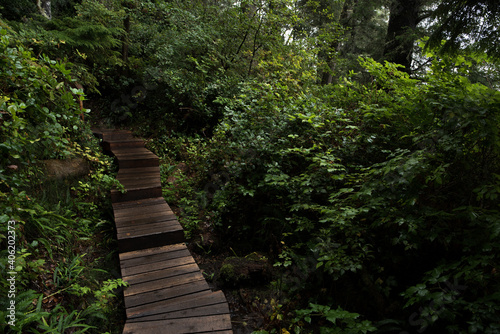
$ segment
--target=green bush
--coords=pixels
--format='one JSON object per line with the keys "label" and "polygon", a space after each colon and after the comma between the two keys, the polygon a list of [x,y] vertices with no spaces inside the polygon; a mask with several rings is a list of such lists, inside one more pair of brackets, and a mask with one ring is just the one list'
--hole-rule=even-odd
{"label": "green bush", "polygon": [[[0,253],[1,280],[0,289],[2,296],[12,296],[2,299],[0,314],[3,325],[7,323],[8,308],[11,300],[16,302],[16,324],[3,329],[5,333],[24,332],[61,332],[77,330],[83,333],[94,328],[109,329],[113,326],[106,318],[116,307],[108,302],[114,295],[110,286],[116,287],[125,285],[121,280],[109,280],[111,275],[100,268],[104,267],[113,260],[103,256],[93,247],[100,247],[90,235],[100,234],[109,226],[102,213],[106,205],[105,197],[116,181],[109,174],[112,160],[100,153],[100,149],[87,124],[83,123],[81,114],[89,111],[80,109],[78,100],[83,97],[83,92],[70,87],[74,79],[70,69],[71,65],[63,61],[54,61],[45,56],[38,58],[18,40],[16,35],[2,21],[0,31],[0,213],[0,239],[2,246]],[[87,175],[57,180],[46,174],[44,161],[51,159],[66,160],[78,157],[91,167]],[[15,271],[16,289],[13,293],[7,280]],[[87,252],[91,254],[87,259],[81,254]],[[16,221],[11,229],[9,221]],[[102,242],[109,238],[103,234]],[[7,248],[7,243],[15,248]]]}

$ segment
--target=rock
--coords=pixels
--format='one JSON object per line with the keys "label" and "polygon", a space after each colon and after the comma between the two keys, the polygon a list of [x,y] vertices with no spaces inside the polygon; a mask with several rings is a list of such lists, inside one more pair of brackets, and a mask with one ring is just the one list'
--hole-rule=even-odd
{"label": "rock", "polygon": [[271,267],[267,258],[256,253],[253,253],[245,257],[231,257],[226,259],[221,266],[217,280],[221,285],[231,287],[237,287],[250,285],[254,286],[269,282],[271,278]]}
{"label": "rock", "polygon": [[72,177],[87,175],[90,171],[87,161],[81,158],[76,158],[72,159],[62,160],[57,159],[45,160],[43,163],[45,167],[47,177],[50,179],[64,179]]}

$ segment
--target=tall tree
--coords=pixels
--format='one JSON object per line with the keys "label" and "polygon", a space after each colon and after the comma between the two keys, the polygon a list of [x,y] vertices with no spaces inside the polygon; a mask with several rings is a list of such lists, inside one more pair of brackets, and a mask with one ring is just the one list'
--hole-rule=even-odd
{"label": "tall tree", "polygon": [[393,0],[390,5],[390,13],[384,50],[384,58],[388,61],[403,65],[406,71],[410,72],[413,56],[414,43],[416,39],[416,30],[418,23],[424,18],[420,15],[424,4],[424,0]]}

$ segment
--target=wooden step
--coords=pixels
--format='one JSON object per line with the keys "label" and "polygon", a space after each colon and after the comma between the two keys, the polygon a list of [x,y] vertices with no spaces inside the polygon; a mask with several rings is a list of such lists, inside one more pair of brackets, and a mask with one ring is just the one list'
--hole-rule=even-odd
{"label": "wooden step", "polygon": [[123,332],[125,334],[139,333],[144,334],[166,334],[164,333],[181,334],[209,333],[220,334],[228,334],[232,333],[231,326],[230,316],[227,314],[223,315],[199,316],[192,317],[154,321],[144,322],[126,322]]}
{"label": "wooden step", "polygon": [[162,191],[161,184],[158,183],[153,186],[142,186],[138,185],[134,187],[126,186],[126,193],[122,193],[118,190],[111,190],[111,198],[112,202],[123,202],[137,200],[154,197],[158,197],[162,195]]}
{"label": "wooden step", "polygon": [[137,312],[129,318],[128,323],[154,320],[163,320],[179,318],[183,318],[191,316],[216,315],[219,314],[229,314],[229,309],[223,291],[215,291],[217,292],[195,294],[186,297],[182,300],[177,299],[174,303],[171,303],[155,310],[145,311],[141,313]]}
{"label": "wooden step", "polygon": [[145,146],[145,142],[141,139],[137,138],[129,138],[125,139],[116,141],[109,141],[103,142],[103,148],[107,151],[112,151],[117,149],[134,148],[142,148]]}
{"label": "wooden step", "polygon": [[[179,243],[184,242],[184,231],[167,203],[161,198],[154,198],[132,207],[129,202],[121,206],[113,203],[113,205],[119,251],[126,252]],[[134,201],[135,204],[140,201]]]}
{"label": "wooden step", "polygon": [[177,224],[174,226],[163,226],[163,228],[159,228],[155,226],[156,230],[136,231],[129,233],[118,233],[117,235],[119,252],[124,252],[145,249],[151,247],[157,247],[161,245],[165,245],[184,242],[185,238],[183,229]]}
{"label": "wooden step", "polygon": [[143,173],[147,173],[149,174],[154,173],[158,173],[159,176],[160,174],[160,167],[158,166],[151,166],[149,167],[143,167],[131,168],[123,169],[118,171],[118,177],[122,176],[139,175]]}
{"label": "wooden step", "polygon": [[159,165],[159,158],[152,153],[149,154],[137,155],[117,156],[118,163],[119,169],[124,169],[142,167],[153,167]]}

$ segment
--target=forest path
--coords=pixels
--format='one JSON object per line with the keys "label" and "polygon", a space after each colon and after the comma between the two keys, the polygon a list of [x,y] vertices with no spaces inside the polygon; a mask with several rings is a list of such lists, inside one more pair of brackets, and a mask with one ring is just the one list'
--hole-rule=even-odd
{"label": "forest path", "polygon": [[127,318],[123,333],[161,333],[165,334],[209,333],[232,334],[231,318],[226,298],[222,291],[212,291],[205,280],[198,266],[184,242],[184,231],[162,195],[158,157],[146,148],[143,140],[133,137],[131,131],[110,129],[92,129],[93,133],[101,139],[104,150],[113,154],[117,158],[119,170],[117,178],[125,188],[125,193],[115,190],[111,191],[111,195],[116,227],[122,278],[130,285],[123,291]]}

